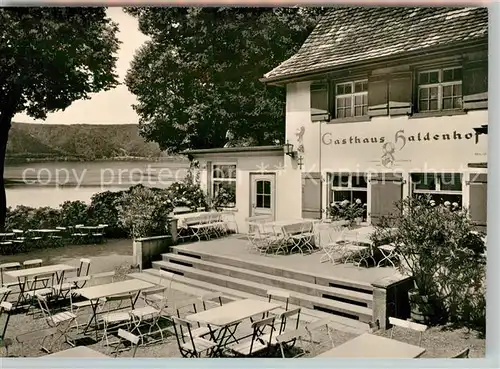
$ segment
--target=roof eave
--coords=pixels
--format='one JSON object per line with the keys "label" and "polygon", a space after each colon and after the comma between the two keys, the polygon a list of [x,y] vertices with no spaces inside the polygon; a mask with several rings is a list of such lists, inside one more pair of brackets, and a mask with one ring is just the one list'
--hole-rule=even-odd
{"label": "roof eave", "polygon": [[185,150],[180,154],[189,155],[197,155],[197,156],[209,154],[237,153],[252,152],[283,152],[283,146],[251,146],[247,147],[236,147],[220,148],[198,149]]}
{"label": "roof eave", "polygon": [[390,56],[386,56],[378,58],[367,59],[360,61],[338,65],[331,67],[320,68],[310,71],[294,73],[280,76],[267,78],[265,77],[260,78],[259,81],[266,84],[278,86],[295,81],[302,78],[312,76],[319,74],[347,68],[368,66],[372,64],[377,64],[381,62],[387,62],[405,58],[420,57],[424,51],[427,56],[430,53],[439,53],[444,52],[458,48],[469,47],[478,47],[484,44],[488,47],[488,36],[468,42],[462,42],[450,45],[436,47],[436,48],[421,49],[406,53],[400,53]]}

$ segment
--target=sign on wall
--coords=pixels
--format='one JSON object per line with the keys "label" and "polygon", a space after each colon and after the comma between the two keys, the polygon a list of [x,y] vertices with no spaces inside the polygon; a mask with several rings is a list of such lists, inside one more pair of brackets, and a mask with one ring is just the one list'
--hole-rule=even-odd
{"label": "sign on wall", "polygon": [[401,124],[374,122],[360,124],[326,125],[321,137],[322,167],[344,167],[352,170],[354,166],[363,170],[371,166],[375,170],[383,168],[388,169],[396,168],[411,169],[418,169],[424,166],[432,170],[450,169],[462,167],[467,167],[467,163],[486,161],[487,151],[487,136],[476,133],[473,128],[481,124],[453,119],[444,120],[427,118],[425,123],[414,120],[406,120]]}

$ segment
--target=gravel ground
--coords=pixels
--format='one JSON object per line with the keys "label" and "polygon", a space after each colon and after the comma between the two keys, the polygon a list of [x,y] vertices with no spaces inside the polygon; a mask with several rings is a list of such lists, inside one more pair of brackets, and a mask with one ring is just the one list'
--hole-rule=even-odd
{"label": "gravel ground", "polygon": [[[471,350],[470,357],[476,358],[485,356],[485,340],[478,338],[476,332],[469,332],[465,329],[459,330],[449,330],[444,327],[433,327],[424,332],[421,346],[427,349],[422,357],[431,358],[444,358],[452,356],[468,346]],[[14,343],[9,349],[9,356],[17,356],[37,357],[47,354],[40,350],[40,339],[34,339],[26,341],[23,352],[21,345],[15,341],[15,337],[21,334],[47,328],[47,324],[40,314],[29,316],[23,313],[12,315],[6,337],[13,339]],[[163,343],[140,346],[137,351],[136,357],[160,358],[180,357],[179,351],[172,327],[167,326]],[[313,357],[332,348],[326,329],[322,328],[315,332],[313,336],[314,344],[304,343],[304,348],[299,341],[290,356],[306,351],[303,357]],[[77,344],[86,346],[109,355],[111,351],[100,342],[96,342],[73,331],[71,336],[77,339]],[[418,334],[413,332],[400,329],[395,329],[393,338],[411,344],[418,344]],[[355,337],[354,334],[335,330],[331,332],[333,344],[337,346]],[[116,272],[116,281],[126,279],[126,275],[134,271],[128,261],[114,268]],[[180,306],[182,301],[197,297],[177,290],[173,290],[170,299],[173,305]],[[80,325],[87,321],[90,313],[90,307],[77,312]],[[52,351],[56,352],[70,348],[69,344],[65,343],[63,339],[59,339],[54,345]],[[248,324],[238,329],[237,335],[250,334],[251,329]],[[279,350],[275,352],[266,354],[267,357],[281,357]],[[118,357],[127,357],[131,354],[128,350],[120,353]],[[390,336],[390,331],[374,333],[386,337]],[[181,313],[189,314],[193,309],[186,309]],[[296,321],[290,320],[287,324],[295,326]],[[4,350],[0,348],[0,356],[5,355]],[[0,320],[0,327],[3,327],[3,316]],[[175,311],[171,310],[167,314],[173,315]],[[47,339],[46,345],[50,345],[51,340]],[[302,321],[298,326],[303,326]]]}
{"label": "gravel ground", "polygon": [[[472,358],[485,358],[485,339],[478,338],[478,332],[470,331],[466,329],[449,329],[443,326],[438,327],[432,327],[423,333],[420,346],[425,348],[426,352],[422,356],[422,358],[449,358],[466,348],[470,348],[470,352],[469,356]],[[419,334],[412,331],[396,328],[393,333],[393,339],[411,344],[418,345],[419,339]],[[375,333],[382,336],[390,337],[390,330],[385,331],[380,331]]]}

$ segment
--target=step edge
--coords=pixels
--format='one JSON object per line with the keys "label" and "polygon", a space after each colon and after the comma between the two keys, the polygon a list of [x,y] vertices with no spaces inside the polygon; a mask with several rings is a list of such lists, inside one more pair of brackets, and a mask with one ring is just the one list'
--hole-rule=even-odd
{"label": "step edge", "polygon": [[[218,257],[224,258],[250,264],[259,265],[263,265],[270,268],[274,268],[282,270],[288,272],[292,273],[296,273],[317,278],[324,279],[332,281],[337,281],[343,283],[347,283],[360,286],[372,290],[373,288],[372,284],[368,282],[360,281],[338,277],[333,277],[328,275],[317,273],[310,273],[303,271],[298,271],[284,267],[280,266],[276,267],[266,264],[260,264],[232,256],[226,255],[215,255]],[[197,254],[203,256],[213,256],[206,252],[195,250],[197,251],[183,249],[181,244],[180,246],[173,246],[172,249],[178,250],[183,252]],[[167,255],[170,253],[164,253],[160,256]]]}
{"label": "step edge", "polygon": [[[324,304],[324,306],[328,306],[333,309],[333,308],[366,316],[373,316],[373,311],[371,308],[359,306],[330,299],[308,295],[299,292],[291,291],[287,292],[293,292],[294,297],[299,298],[302,300],[308,301],[312,303],[316,301],[316,302]],[[233,283],[247,285],[250,287],[258,289],[272,289],[273,287],[255,282],[222,275],[193,268],[170,263],[173,267],[173,269],[186,268],[191,272],[198,275],[207,274],[212,278],[224,281],[230,281]]]}

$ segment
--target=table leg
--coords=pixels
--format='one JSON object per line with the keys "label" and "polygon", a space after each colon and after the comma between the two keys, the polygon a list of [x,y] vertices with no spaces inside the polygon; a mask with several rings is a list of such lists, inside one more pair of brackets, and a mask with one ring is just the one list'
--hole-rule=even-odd
{"label": "table leg", "polygon": [[83,334],[86,334],[89,328],[92,323],[92,321],[95,321],[96,327],[96,341],[97,339],[97,310],[99,303],[99,299],[95,299],[97,300],[90,300],[90,304],[92,309],[92,315],[85,328],[83,331]]}
{"label": "table leg", "polygon": [[19,291],[18,298],[15,305],[16,310],[19,306],[21,302],[21,300],[25,300],[25,296],[24,296],[27,280],[27,278],[25,278],[19,277],[18,279]]}

